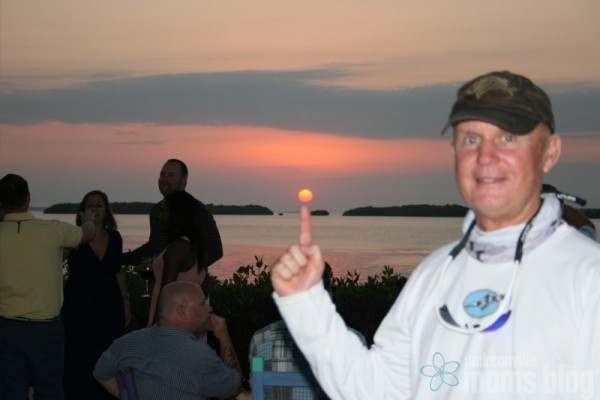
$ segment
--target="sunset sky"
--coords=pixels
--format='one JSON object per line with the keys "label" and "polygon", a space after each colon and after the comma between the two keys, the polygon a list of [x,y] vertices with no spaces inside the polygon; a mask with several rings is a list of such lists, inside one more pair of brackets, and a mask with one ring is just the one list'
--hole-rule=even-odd
{"label": "sunset sky", "polygon": [[363,205],[440,204],[462,202],[455,187],[449,138],[440,134],[458,86],[475,75],[504,68],[529,76],[547,90],[553,101],[558,130],[563,137],[563,157],[546,181],[588,199],[590,207],[600,207],[600,4],[597,0],[422,1],[383,0],[367,1],[195,0],[160,1],[106,0],[60,0],[46,1],[0,0],[0,175],[14,171],[29,180],[33,206],[45,206],[58,202],[78,202],[89,189],[104,189],[112,201],[155,201],[161,198],[155,183],[162,163],[169,158],[180,158],[190,165],[189,191],[207,204],[261,204],[277,212],[296,209],[298,189],[310,187],[315,196],[312,206],[337,212]]}

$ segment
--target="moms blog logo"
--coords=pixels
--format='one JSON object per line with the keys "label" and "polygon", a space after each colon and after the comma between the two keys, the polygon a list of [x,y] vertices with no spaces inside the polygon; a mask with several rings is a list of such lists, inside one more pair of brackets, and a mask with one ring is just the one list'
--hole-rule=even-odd
{"label": "moms blog logo", "polygon": [[534,356],[525,354],[517,356],[507,355],[483,355],[468,355],[462,359],[461,378],[461,391],[484,397],[492,395],[497,396],[502,395],[503,398],[512,398],[515,394],[530,395],[533,399],[536,394],[542,396],[550,395],[554,398],[585,400],[600,400],[600,369],[584,369],[568,365],[539,362]]}
{"label": "moms blog logo", "polygon": [[459,381],[457,376],[455,375],[461,365],[455,361],[446,361],[444,357],[441,353],[437,352],[433,354],[432,364],[423,365],[420,370],[421,375],[430,378],[429,387],[431,391],[438,391],[444,384],[453,387],[458,385]]}

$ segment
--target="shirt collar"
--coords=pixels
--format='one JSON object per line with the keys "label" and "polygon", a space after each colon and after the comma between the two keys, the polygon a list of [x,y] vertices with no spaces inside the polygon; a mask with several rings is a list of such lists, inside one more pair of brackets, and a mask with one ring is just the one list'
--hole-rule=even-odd
{"label": "shirt collar", "polygon": [[158,334],[168,336],[177,336],[186,337],[194,340],[198,340],[196,336],[190,332],[184,330],[171,327],[166,327],[156,325],[158,326],[154,326],[154,328]]}

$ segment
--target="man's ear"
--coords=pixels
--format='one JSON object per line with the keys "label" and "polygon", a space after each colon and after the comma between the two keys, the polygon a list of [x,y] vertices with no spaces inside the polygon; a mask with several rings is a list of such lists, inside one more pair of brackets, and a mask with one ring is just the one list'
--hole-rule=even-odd
{"label": "man's ear", "polygon": [[546,147],[543,160],[543,165],[542,165],[544,173],[548,173],[557,163],[560,157],[562,146],[562,141],[560,136],[556,133],[550,135],[547,141]]}

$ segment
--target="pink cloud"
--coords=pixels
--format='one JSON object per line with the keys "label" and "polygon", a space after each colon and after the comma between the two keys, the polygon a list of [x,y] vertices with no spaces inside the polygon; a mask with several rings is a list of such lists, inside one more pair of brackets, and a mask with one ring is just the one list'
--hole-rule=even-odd
{"label": "pink cloud", "polygon": [[37,168],[58,170],[74,167],[113,169],[134,171],[154,168],[167,158],[174,157],[183,158],[198,169],[227,169],[250,168],[260,169],[289,168],[311,172],[321,171],[332,175],[363,174],[393,171],[398,174],[447,168],[452,159],[447,139],[436,140],[418,139],[388,139],[350,138],[319,132],[297,132],[258,127],[234,126],[196,126],[192,125],[176,126],[133,124],[68,124],[53,122],[33,125],[0,125],[2,162],[8,165],[28,164]]}

